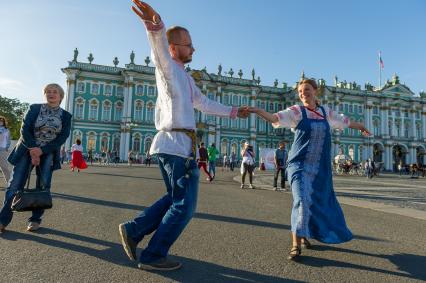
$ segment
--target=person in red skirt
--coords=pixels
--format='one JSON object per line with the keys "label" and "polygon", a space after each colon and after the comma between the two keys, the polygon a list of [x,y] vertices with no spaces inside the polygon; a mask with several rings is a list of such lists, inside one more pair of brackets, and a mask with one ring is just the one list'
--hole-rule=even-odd
{"label": "person in red skirt", "polygon": [[76,167],[78,170],[79,173],[80,171],[80,169],[86,169],[87,167],[87,165],[84,159],[82,154],[83,148],[81,144],[81,140],[77,139],[75,144],[73,144],[71,149],[72,153],[71,170],[72,172]]}

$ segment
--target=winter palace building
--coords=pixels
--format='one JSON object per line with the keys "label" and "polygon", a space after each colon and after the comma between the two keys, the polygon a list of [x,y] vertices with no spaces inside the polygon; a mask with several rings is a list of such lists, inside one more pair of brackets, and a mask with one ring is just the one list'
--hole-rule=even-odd
{"label": "winter palace building", "polygon": [[[114,66],[97,65],[92,63],[94,57],[90,54],[87,63],[77,61],[78,51],[74,50],[74,59],[63,70],[67,77],[66,110],[73,114],[71,135],[66,144],[67,149],[79,137],[86,152],[91,147],[95,152],[110,150],[119,152],[121,160],[127,160],[129,150],[136,152],[145,153],[149,148],[156,132],[154,124],[154,112],[157,94],[154,71],[148,56],[143,66],[134,63],[134,52],[130,56],[130,63],[118,68],[118,58],[113,59]],[[379,89],[367,83],[363,89],[355,82],[340,81],[335,76],[333,86],[327,85],[323,79],[318,79],[320,103],[325,104],[357,121],[365,123],[374,135],[368,138],[361,136],[359,132],[354,130],[334,131],[333,136],[332,157],[342,152],[356,161],[360,161],[371,157],[378,162],[382,162],[386,170],[394,170],[399,163],[407,164],[414,163],[426,164],[426,93],[422,92],[417,96],[395,76]],[[203,93],[209,97],[227,105],[247,105],[260,107],[270,112],[276,112],[299,102],[295,84],[292,88],[285,83],[279,85],[276,79],[273,86],[263,86],[253,70],[249,79],[244,78],[241,69],[236,75],[232,69],[223,74],[220,65],[216,73],[208,73],[206,69],[195,71],[188,68]],[[293,137],[291,130],[285,129],[273,129],[270,124],[252,114],[249,118],[232,120],[203,114],[195,110],[195,117],[197,125],[197,139],[208,144],[215,142],[221,154],[239,152],[243,143],[248,140],[257,149],[266,147],[275,148],[280,140],[285,140],[290,148]]]}

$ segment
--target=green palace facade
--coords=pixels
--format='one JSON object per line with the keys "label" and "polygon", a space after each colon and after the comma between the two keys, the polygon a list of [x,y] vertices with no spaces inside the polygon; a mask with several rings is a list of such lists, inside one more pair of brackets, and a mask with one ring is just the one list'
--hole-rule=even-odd
{"label": "green palace facade", "polygon": [[[68,149],[77,138],[82,140],[83,147],[86,152],[91,148],[95,152],[110,150],[119,152],[120,160],[127,160],[128,151],[144,153],[149,149],[155,134],[154,115],[157,92],[154,72],[156,67],[150,66],[150,58],[146,57],[144,65],[134,63],[135,53],[131,53],[130,62],[123,67],[118,67],[119,61],[115,57],[111,66],[93,64],[93,54],[89,55],[87,63],[78,61],[78,51],[74,50],[74,59],[63,70],[67,78],[65,109],[73,114],[71,134],[65,145]],[[333,131],[332,157],[342,152],[357,162],[372,157],[375,161],[383,163],[386,170],[394,170],[399,163],[407,164],[414,163],[426,164],[426,93],[415,94],[395,76],[382,87],[378,89],[367,83],[363,89],[355,82],[339,81],[336,76],[332,85],[327,85],[324,79],[318,79],[320,102],[348,116],[353,120],[365,123],[374,135],[369,138],[363,137],[356,130]],[[223,73],[220,64],[216,73],[210,73],[206,70],[189,70],[203,94],[226,105],[247,105],[260,107],[270,112],[276,112],[299,102],[295,85],[289,86],[285,83],[279,84],[276,79],[273,86],[264,86],[253,69],[249,78],[245,78],[241,70],[235,74],[233,69]],[[281,139],[291,144],[293,133],[287,129],[273,129],[270,124],[252,114],[249,118],[232,120],[204,114],[195,110],[194,116],[197,124],[197,139],[208,144],[215,143],[222,155],[234,152],[238,154],[244,142],[249,141],[258,150],[265,147],[275,148]]]}

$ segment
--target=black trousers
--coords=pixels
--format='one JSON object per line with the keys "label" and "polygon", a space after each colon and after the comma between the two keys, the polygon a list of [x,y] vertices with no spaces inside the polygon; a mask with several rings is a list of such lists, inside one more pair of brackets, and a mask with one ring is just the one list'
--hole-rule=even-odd
{"label": "black trousers", "polygon": [[281,172],[281,188],[285,188],[285,178],[286,180],[285,172],[285,168],[279,167],[278,167],[275,169],[274,180],[273,186],[276,187],[277,187],[277,182],[279,173]]}

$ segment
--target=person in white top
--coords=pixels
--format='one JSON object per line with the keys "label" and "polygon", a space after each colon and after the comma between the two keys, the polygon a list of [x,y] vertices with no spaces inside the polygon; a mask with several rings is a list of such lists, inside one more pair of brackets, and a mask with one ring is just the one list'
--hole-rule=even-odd
{"label": "person in white top", "polygon": [[196,85],[193,79],[184,69],[184,64],[191,62],[194,49],[190,35],[187,29],[177,26],[171,28],[166,31],[160,16],[154,9],[144,2],[133,0],[135,6],[131,7],[145,24],[149,41],[152,49],[151,56],[156,67],[155,71],[158,93],[155,110],[155,125],[158,132],[154,138],[150,150],[150,154],[157,154],[159,165],[167,190],[166,194],[150,207],[146,208],[139,216],[128,222],[119,225],[119,230],[123,246],[130,260],[136,260],[136,246],[145,236],[155,231],[147,246],[140,255],[138,267],[142,269],[153,270],[173,270],[181,267],[181,263],[170,260],[167,256],[169,250],[191,219],[196,209],[199,177],[199,170],[195,162],[196,157],[194,108],[207,114],[233,118],[239,117],[246,118],[249,114],[246,107],[237,108],[223,105],[206,97]]}
{"label": "person in white top", "polygon": [[10,171],[7,159],[9,153],[8,150],[10,146],[10,132],[7,126],[7,121],[5,117],[4,116],[0,116],[0,168],[4,176],[6,183],[8,183],[10,178]]}

